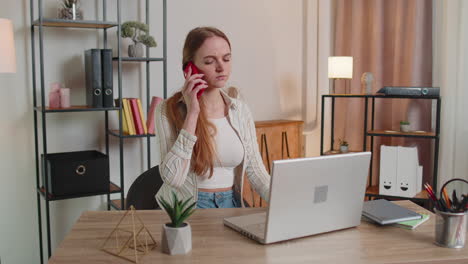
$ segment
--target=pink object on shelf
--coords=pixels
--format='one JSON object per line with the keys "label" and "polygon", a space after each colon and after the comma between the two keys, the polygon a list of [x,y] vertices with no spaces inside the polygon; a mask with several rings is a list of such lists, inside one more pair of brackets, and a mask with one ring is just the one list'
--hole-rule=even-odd
{"label": "pink object on shelf", "polygon": [[156,107],[159,103],[163,101],[163,99],[159,97],[155,96],[153,96],[152,99],[149,112],[148,114],[147,123],[148,134],[154,134],[155,130],[155,124],[154,126],[155,118],[155,111]]}
{"label": "pink object on shelf", "polygon": [[53,91],[49,92],[49,107],[52,108],[60,108],[60,93],[58,92],[51,92]]}
{"label": "pink object on shelf", "polygon": [[70,106],[70,88],[60,88],[60,107],[65,108],[69,108]]}
{"label": "pink object on shelf", "polygon": [[61,84],[62,83],[51,83],[51,87],[50,92],[57,92],[57,94],[62,86],[61,85]]}
{"label": "pink object on shelf", "polygon": [[54,108],[59,108],[61,107],[60,98],[60,94],[61,84],[56,82],[55,83],[51,83],[50,87],[49,98],[49,107]]}

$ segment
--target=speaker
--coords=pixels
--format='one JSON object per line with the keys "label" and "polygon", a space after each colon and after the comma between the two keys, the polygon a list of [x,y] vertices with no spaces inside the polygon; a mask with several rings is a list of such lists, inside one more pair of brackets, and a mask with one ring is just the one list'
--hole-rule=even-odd
{"label": "speaker", "polygon": [[377,93],[388,95],[399,96],[439,96],[440,94],[440,88],[438,87],[415,87],[393,86],[384,86],[384,87],[380,89]]}

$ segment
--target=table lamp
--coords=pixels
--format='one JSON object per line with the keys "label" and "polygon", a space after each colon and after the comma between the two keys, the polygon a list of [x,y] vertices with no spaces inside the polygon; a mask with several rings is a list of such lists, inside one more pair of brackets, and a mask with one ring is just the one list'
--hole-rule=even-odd
{"label": "table lamp", "polygon": [[0,18],[0,73],[16,73],[16,61],[14,41],[14,37],[13,26],[12,21],[8,19]]}
{"label": "table lamp", "polygon": [[347,93],[347,86],[349,86],[349,82],[353,75],[353,56],[332,56],[328,58],[328,78],[333,80],[333,85],[330,91],[331,94],[335,93],[334,88],[334,81],[337,79],[345,79],[345,93]]}

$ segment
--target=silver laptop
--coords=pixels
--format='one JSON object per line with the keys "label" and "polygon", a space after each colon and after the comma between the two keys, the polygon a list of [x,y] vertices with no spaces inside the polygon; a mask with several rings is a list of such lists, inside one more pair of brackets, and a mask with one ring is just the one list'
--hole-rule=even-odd
{"label": "silver laptop", "polygon": [[267,212],[227,218],[223,219],[225,225],[263,244],[267,244],[358,226],[360,223],[371,154],[370,152],[363,152],[328,156],[273,161],[273,166],[270,190],[270,202]]}

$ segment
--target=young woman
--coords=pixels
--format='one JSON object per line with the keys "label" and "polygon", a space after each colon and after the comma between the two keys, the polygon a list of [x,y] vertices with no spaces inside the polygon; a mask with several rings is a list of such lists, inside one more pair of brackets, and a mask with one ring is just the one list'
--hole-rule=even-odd
{"label": "young woman", "polygon": [[[268,202],[270,177],[265,168],[258,149],[254,121],[246,104],[238,99],[236,88],[230,88],[228,92],[223,90],[231,72],[231,47],[227,36],[218,29],[210,27],[199,27],[190,31],[186,38],[183,50],[182,64],[184,69],[191,62],[198,68],[199,74],[194,74],[188,69],[182,90],[158,105],[156,112],[156,133],[159,140],[161,161],[159,168],[164,184],[156,195],[172,201],[172,191],[176,192],[180,198],[186,199],[192,196],[198,208],[231,208],[244,206],[242,194],[244,173],[247,173],[250,184]],[[201,97],[196,95],[203,90]]]}

